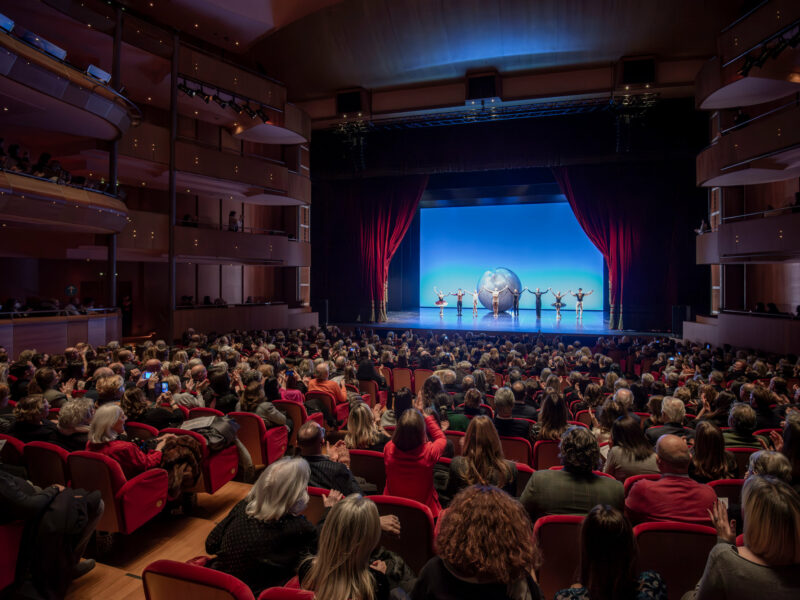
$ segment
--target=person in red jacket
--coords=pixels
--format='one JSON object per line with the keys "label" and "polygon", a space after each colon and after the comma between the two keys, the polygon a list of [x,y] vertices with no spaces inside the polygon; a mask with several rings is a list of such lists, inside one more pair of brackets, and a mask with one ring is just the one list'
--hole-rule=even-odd
{"label": "person in red jacket", "polygon": [[436,519],[442,509],[433,484],[433,467],[444,452],[447,443],[446,438],[435,417],[429,414],[424,416],[418,407],[419,402],[415,400],[415,409],[407,410],[400,416],[392,440],[387,443],[384,449],[384,459],[386,471],[386,481],[385,494],[404,497],[418,501],[428,506]]}
{"label": "person in red jacket", "polygon": [[662,476],[659,480],[643,480],[636,482],[630,490],[625,501],[625,512],[633,524],[648,521],[675,521],[699,525],[711,525],[710,512],[718,498],[712,487],[689,479],[688,472],[691,457],[685,439],[668,433],[660,437],[656,445],[657,463]]}
{"label": "person in red jacket", "polygon": [[109,403],[100,407],[95,414],[90,426],[89,439],[86,447],[88,451],[96,452],[106,455],[119,463],[125,475],[129,479],[143,472],[148,469],[160,466],[162,455],[161,450],[168,438],[175,437],[172,433],[159,437],[154,451],[146,453],[139,449],[134,443],[117,439],[124,431],[125,415],[121,407],[115,403]]}

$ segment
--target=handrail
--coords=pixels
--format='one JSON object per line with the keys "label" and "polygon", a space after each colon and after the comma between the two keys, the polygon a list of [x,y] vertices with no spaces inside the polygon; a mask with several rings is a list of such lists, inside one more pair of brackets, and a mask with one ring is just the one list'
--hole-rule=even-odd
{"label": "handrail", "polygon": [[72,183],[58,183],[46,178],[37,176],[23,171],[15,171],[0,167],[0,172],[7,173],[13,175],[17,175],[43,182],[66,186],[73,188],[95,193],[103,195],[116,200],[122,201],[122,198],[118,195],[111,194],[105,191],[90,187],[77,185]]}
{"label": "handrail", "polygon": [[209,305],[205,304],[177,304],[175,308],[179,310],[200,309],[222,309],[234,307],[252,307],[278,305],[287,305],[286,301],[278,301],[251,303],[245,303],[235,304],[231,303],[218,305],[214,304]]}
{"label": "handrail", "polygon": [[746,316],[767,317],[765,318],[792,320],[797,318],[796,316],[790,313],[779,313],[757,312],[750,310],[726,309],[720,309],[720,314],[728,314]]}
{"label": "handrail", "polygon": [[719,131],[720,137],[732,132],[743,128],[761,119],[774,114],[790,107],[800,105],[800,96],[795,95],[794,99],[788,102],[740,123]]}
{"label": "handrail", "polygon": [[289,237],[286,231],[265,228],[247,227],[239,227],[237,231],[230,230],[228,223],[216,223],[204,219],[204,220],[193,221],[189,222],[181,220],[176,223],[176,226],[222,231],[228,231],[232,233],[242,233],[263,234],[284,237]]}
{"label": "handrail", "polygon": [[11,32],[2,32],[17,42],[39,53],[46,58],[73,70],[83,78],[93,84],[92,90],[99,88],[113,95],[117,100],[121,100],[134,121],[141,121],[143,114],[138,106],[129,99],[121,94],[110,86],[93,77],[78,67],[65,60],[57,58]]}
{"label": "handrail", "polygon": [[89,316],[97,314],[111,314],[119,312],[119,308],[114,307],[104,308],[79,309],[77,313],[67,313],[63,308],[53,309],[22,311],[4,311],[0,312],[0,319],[25,319],[38,316],[43,317],[51,317],[58,316],[62,317]]}
{"label": "handrail", "polygon": [[786,206],[784,207],[766,209],[759,211],[737,215],[722,217],[722,222],[726,222],[735,220],[744,219],[751,217],[760,216],[766,217],[769,212],[769,216],[778,216],[778,214],[782,214],[788,211],[793,212],[800,211],[800,206]]}
{"label": "handrail", "polygon": [[798,19],[756,43],[751,46],[726,62],[721,65],[723,69],[729,66],[748,54],[756,48],[765,46],[777,38],[782,36],[796,27],[800,26],[800,19]]}

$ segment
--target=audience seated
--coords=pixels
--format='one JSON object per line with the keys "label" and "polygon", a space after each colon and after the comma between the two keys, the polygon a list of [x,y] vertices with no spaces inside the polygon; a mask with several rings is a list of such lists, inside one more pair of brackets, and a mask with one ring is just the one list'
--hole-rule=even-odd
{"label": "audience seated", "polygon": [[261,417],[268,429],[271,428],[285,426],[291,435],[294,425],[291,419],[275,407],[271,402],[267,400],[263,385],[261,381],[255,380],[249,382],[242,394],[240,402],[236,407],[237,411],[249,412],[254,413]]}
{"label": "audience seated", "polygon": [[89,440],[90,425],[95,413],[94,403],[90,399],[84,398],[70,399],[63,405],[59,412],[57,425],[58,433],[57,444],[69,451],[76,451],[85,449]]}
{"label": "audience seated", "polygon": [[[169,427],[176,427],[182,423],[185,416],[172,399],[170,392],[161,393],[156,402],[152,404],[148,401],[142,388],[136,387],[131,387],[124,392],[120,405],[127,419],[134,422],[149,425],[159,430]],[[170,409],[163,407],[164,402],[169,405]]]}
{"label": "audience seated", "polygon": [[521,496],[520,500],[534,521],[540,517],[551,514],[585,514],[597,504],[607,504],[622,511],[624,503],[624,493],[622,483],[596,474],[592,471],[600,466],[600,452],[596,439],[586,427],[572,426],[562,436],[559,447],[563,470],[546,470],[536,471],[530,478]]}
{"label": "audience seated", "polygon": [[300,588],[314,590],[316,598],[326,598],[332,600],[389,600],[390,583],[386,575],[386,563],[382,561],[371,561],[371,555],[380,542],[381,526],[377,508],[374,502],[354,493],[337,503],[330,511],[320,534],[317,555],[306,560],[299,567]]}
{"label": "audience seated", "polygon": [[729,452],[725,450],[725,441],[722,433],[717,426],[710,421],[702,421],[697,424],[694,442],[692,449],[692,458],[689,468],[689,477],[701,483],[707,483],[714,480],[734,478],[738,477],[738,467],[735,457]]}
{"label": "audience seated", "polygon": [[766,447],[766,440],[759,436],[753,435],[756,430],[757,416],[755,411],[750,405],[742,403],[736,403],[731,408],[728,422],[730,429],[723,432],[726,448],[762,448]]}
{"label": "audience seated", "polygon": [[[495,395],[495,405],[496,413],[494,421],[495,427],[500,436],[509,437],[519,437],[527,439],[533,443],[538,438],[538,429],[534,428],[532,423],[524,419],[514,418],[513,413],[514,400],[512,391],[507,388],[500,388]],[[473,392],[471,391],[467,393],[468,397]]]}
{"label": "audience seated", "polygon": [[773,399],[773,395],[769,389],[762,386],[756,386],[751,392],[749,402],[756,414],[756,430],[780,427],[780,417],[772,410],[771,405],[776,403]]}
{"label": "audience seated", "polygon": [[581,527],[581,551],[579,577],[579,582],[571,588],[560,590],[556,595],[555,600],[598,600],[602,599],[637,600],[667,600],[667,588],[659,574],[652,571],[636,573],[636,547],[631,524],[621,511],[606,505],[596,505],[586,516]]}
{"label": "audience seated", "polygon": [[34,380],[51,408],[61,408],[64,403],[68,400],[67,395],[63,392],[55,387],[59,381],[58,373],[52,367],[43,367],[36,370],[34,376]]}
{"label": "audience seated", "polygon": [[422,399],[418,397],[414,403],[414,409],[404,411],[398,420],[392,440],[387,443],[384,452],[384,460],[386,471],[386,483],[385,494],[409,498],[427,505],[435,517],[439,515],[441,508],[436,490],[433,485],[433,467],[444,452],[447,445],[447,441],[435,417],[427,412],[423,418]]}
{"label": "audience seated", "polygon": [[661,412],[663,425],[648,428],[645,432],[647,439],[654,445],[661,436],[669,434],[691,439],[695,433],[689,428],[683,425],[686,413],[685,406],[681,400],[667,395],[662,402]]}
{"label": "audience seated", "polygon": [[[285,457],[268,466],[254,484],[246,498],[234,506],[228,514],[208,535],[205,546],[208,553],[216,555],[206,566],[235,576],[248,585],[256,596],[265,588],[282,585],[295,576],[302,559],[306,556],[315,554],[322,522],[315,527],[302,516],[309,499],[308,492],[310,470],[307,462],[299,458],[290,459]],[[330,508],[343,498],[341,493],[331,489],[330,494],[322,497],[325,507]]]}
{"label": "audience seated", "polygon": [[671,434],[665,434],[656,443],[657,460],[662,476],[659,480],[638,480],[631,488],[625,501],[626,514],[634,524],[646,521],[676,521],[704,525],[709,523],[709,511],[716,499],[716,494],[712,488],[688,478],[688,473],[691,457],[685,439]]}
{"label": "audience seated", "polygon": [[656,454],[644,434],[639,420],[629,414],[618,418],[612,425],[610,447],[604,468],[604,472],[611,474],[619,481],[623,481],[633,475],[659,473]]}
{"label": "audience seated", "polygon": [[17,402],[14,412],[15,421],[9,430],[9,434],[24,442],[39,441],[57,443],[58,439],[58,429],[55,423],[48,420],[49,406],[43,395],[35,394],[23,398]]}
{"label": "audience seated", "polygon": [[504,459],[503,452],[497,432],[491,420],[485,416],[477,416],[472,419],[467,429],[463,442],[462,455],[454,457],[451,462],[448,481],[447,496],[452,498],[462,489],[471,485],[491,485],[501,488],[510,495],[516,495],[517,483],[517,466],[512,462]]}
{"label": "audience seated", "polygon": [[568,410],[564,397],[554,391],[546,391],[541,403],[541,407],[538,416],[539,421],[534,427],[538,432],[535,440],[559,440],[569,426],[568,421]]}
{"label": "audience seated", "polygon": [[436,538],[437,555],[423,567],[411,594],[412,600],[486,600],[517,599],[538,600],[542,598],[541,592],[531,574],[539,562],[539,554],[535,544],[531,520],[518,502],[495,487],[474,485],[461,491],[441,517]]}
{"label": "audience seated", "polygon": [[764,596],[776,600],[788,600],[797,598],[800,580],[800,495],[783,481],[771,476],[752,475],[745,482],[742,493],[744,529],[744,546],[737,547],[735,541],[735,523],[728,521],[728,515],[723,502],[715,502],[711,518],[718,534],[718,542],[709,555],[703,575],[695,591],[683,597],[687,600],[698,598],[751,598]]}
{"label": "audience seated", "polygon": [[391,438],[379,425],[380,418],[376,419],[375,413],[367,404],[360,402],[351,408],[348,419],[347,430],[344,441],[348,449],[357,449],[383,452],[386,445]]}
{"label": "audience seated", "polygon": [[[298,435],[298,442],[303,459],[310,465],[310,481],[309,485],[326,489],[333,489],[345,495],[356,493],[361,494],[362,490],[349,469],[350,458],[344,440],[340,440],[333,446],[325,442],[325,429],[314,421],[308,421],[299,428]],[[323,454],[323,445],[325,445],[327,455]]]}

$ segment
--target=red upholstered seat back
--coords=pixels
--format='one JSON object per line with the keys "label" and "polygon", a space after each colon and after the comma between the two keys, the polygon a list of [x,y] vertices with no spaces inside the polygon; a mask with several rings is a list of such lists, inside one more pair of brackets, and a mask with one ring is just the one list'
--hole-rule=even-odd
{"label": "red upholstered seat back", "polygon": [[413,391],[414,387],[413,380],[413,373],[411,369],[399,367],[395,367],[392,372],[393,391],[397,391],[403,387],[407,387]]}
{"label": "red upholstered seat back", "polygon": [[232,412],[228,415],[237,422],[240,427],[237,433],[238,438],[249,452],[255,468],[258,469],[264,467],[269,463],[265,445],[267,432],[266,426],[262,418],[256,414],[247,412]]}
{"label": "red upholstered seat back", "polygon": [[652,570],[660,574],[667,586],[669,600],[679,600],[685,593],[693,589],[702,576],[709,553],[716,543],[716,530],[712,527],[682,523],[664,522],[651,522],[638,525],[633,529],[638,548],[637,571]]}
{"label": "red upholstered seat back", "polygon": [[327,496],[331,490],[309,486],[307,489],[309,496],[309,502],[303,514],[309,522],[316,525],[321,520],[325,510],[323,499],[323,495]]}
{"label": "red upholstered seat back", "polygon": [[84,489],[90,491],[100,491],[105,506],[104,511],[97,525],[97,530],[111,532],[116,532],[120,530],[119,525],[121,521],[120,508],[116,495],[126,481],[121,466],[114,460],[102,454],[86,451],[79,451],[69,454],[68,463],[72,480],[72,487]]}
{"label": "red upholstered seat back", "polygon": [[54,444],[43,442],[33,441],[25,445],[24,456],[28,477],[35,485],[43,488],[54,484],[58,484],[66,487],[70,479],[67,463],[69,452],[63,448]]}
{"label": "red upholstered seat back", "polygon": [[556,466],[560,465],[559,450],[559,445],[558,441],[552,440],[540,440],[534,443],[533,454],[533,460],[532,465],[535,470],[542,470],[547,469],[552,466]]}
{"label": "red upholstered seat back", "polygon": [[526,464],[520,463],[515,463],[518,471],[517,486],[517,497],[521,496],[521,495],[524,490],[527,483],[534,471],[532,467]]}
{"label": "red upholstered seat back", "polygon": [[194,407],[189,410],[189,419],[192,419],[200,417],[217,416],[224,416],[224,413],[218,410],[213,408],[203,407]]}
{"label": "red upholstered seat back", "polygon": [[433,371],[428,369],[416,369],[414,372],[414,393],[417,394],[422,387],[424,383],[427,379],[433,375]]}
{"label": "red upholstered seat back", "polygon": [[0,461],[6,464],[11,465],[24,466],[24,443],[16,438],[12,436],[4,434],[0,434],[0,440],[4,440],[5,443],[0,451]]}
{"label": "red upholstered seat back", "polygon": [[741,496],[744,479],[726,479],[722,480],[717,480],[709,482],[709,484],[714,490],[718,498],[727,498],[729,505],[736,505],[741,506]]}
{"label": "red upholstered seat back", "polygon": [[624,482],[624,492],[626,497],[629,494],[630,490],[634,484],[641,480],[657,480],[661,478],[661,474],[640,474],[627,477]]}
{"label": "red upholstered seat back", "polygon": [[289,440],[289,446],[297,446],[297,434],[301,425],[308,420],[307,411],[302,403],[285,400],[274,400],[273,405],[290,417],[293,423],[293,432]]}
{"label": "red upholstered seat back", "polygon": [[369,403],[370,407],[374,406],[380,402],[379,397],[379,390],[377,384],[371,380],[366,381],[359,381],[359,392],[363,394],[369,394]]}
{"label": "red upholstered seat back", "polygon": [[350,468],[353,474],[364,478],[367,482],[372,483],[376,486],[379,491],[383,491],[386,484],[386,476],[384,458],[383,453],[374,451],[353,449],[349,451],[351,461]]}
{"label": "red upholstered seat back", "polygon": [[142,440],[146,440],[154,438],[158,436],[158,431],[155,427],[145,424],[139,423],[132,421],[127,421],[125,424],[125,430],[129,437],[137,437]]}
{"label": "red upholstered seat back", "polygon": [[543,561],[538,571],[538,582],[544,598],[553,598],[558,590],[568,588],[578,580],[578,570],[580,558],[580,529],[584,517],[580,515],[551,515],[537,519],[534,528],[534,534],[543,557]]}
{"label": "red upholstered seat back", "polygon": [[147,566],[142,575],[146,600],[177,600],[190,598],[194,600],[254,600],[254,596],[248,586],[235,577],[212,569],[200,566],[168,560],[159,560]]}
{"label": "red upholstered seat back", "polygon": [[447,439],[451,440],[453,444],[454,452],[454,456],[461,456],[463,451],[462,444],[465,436],[465,432],[447,430],[444,432]]}
{"label": "red upholstered seat back", "polygon": [[14,521],[6,524],[0,525],[0,555],[0,592],[15,581],[17,561],[25,525],[25,521]]}
{"label": "red upholstered seat back", "polygon": [[419,573],[422,568],[433,555],[434,529],[433,515],[428,507],[413,500],[386,495],[370,496],[376,504],[380,515],[396,515],[400,521],[402,534],[398,536],[383,532],[380,544],[387,549],[398,553],[415,573]]}
{"label": "red upholstered seat back", "polygon": [[314,592],[307,590],[303,590],[294,588],[282,587],[276,587],[272,588],[268,588],[260,593],[258,600],[311,600],[315,597]]}
{"label": "red upholstered seat back", "polygon": [[732,452],[736,460],[739,474],[742,475],[746,474],[748,469],[750,455],[762,448],[726,448],[726,450]]}
{"label": "red upholstered seat back", "polygon": [[519,437],[514,437],[500,436],[500,442],[505,458],[512,461],[525,464],[532,464],[532,449],[529,440]]}

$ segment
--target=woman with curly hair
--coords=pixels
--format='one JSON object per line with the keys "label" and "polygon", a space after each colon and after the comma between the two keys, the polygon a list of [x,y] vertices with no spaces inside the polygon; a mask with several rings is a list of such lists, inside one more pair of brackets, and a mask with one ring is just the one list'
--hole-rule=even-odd
{"label": "woman with curly hair", "polygon": [[22,398],[18,402],[13,412],[15,421],[7,433],[23,442],[39,441],[57,443],[58,437],[58,430],[56,424],[46,419],[50,408],[48,402],[42,394],[34,394]]}
{"label": "woman with curly hair", "polygon": [[267,400],[264,389],[259,381],[250,381],[242,392],[238,410],[254,413],[261,417],[268,429],[270,428],[284,426],[291,432],[293,425],[292,421],[275,407],[271,402]]}
{"label": "woman with curly hair", "polygon": [[494,485],[501,488],[512,496],[516,494],[517,469],[514,463],[505,459],[499,437],[492,421],[486,416],[476,416],[471,420],[464,437],[462,455],[451,459],[447,497],[452,497],[462,489],[471,485]]}
{"label": "woman with curly hair", "polygon": [[539,552],[535,545],[531,520],[518,502],[496,487],[475,485],[464,489],[455,497],[447,511],[443,514],[436,539],[437,556],[431,559],[423,568],[411,594],[412,600],[501,600],[538,600],[542,598],[541,592],[532,575],[539,562]]}
{"label": "woman with curly hair", "polygon": [[622,512],[607,505],[596,505],[585,518],[581,528],[580,582],[571,588],[561,590],[555,595],[555,600],[667,600],[667,589],[659,574],[652,571],[646,571],[637,575],[635,571],[636,559],[636,547],[631,524]]}
{"label": "woman with curly hair", "polygon": [[736,478],[738,469],[736,460],[732,453],[725,450],[725,441],[721,430],[713,423],[709,421],[702,421],[697,424],[695,432],[694,445],[692,449],[692,459],[689,466],[689,477],[701,483],[707,483],[714,480]]}
{"label": "woman with curly hair", "polygon": [[383,452],[385,446],[391,438],[386,433],[376,422],[374,413],[366,403],[360,402],[350,410],[345,438],[345,443],[348,449],[359,449]]}

